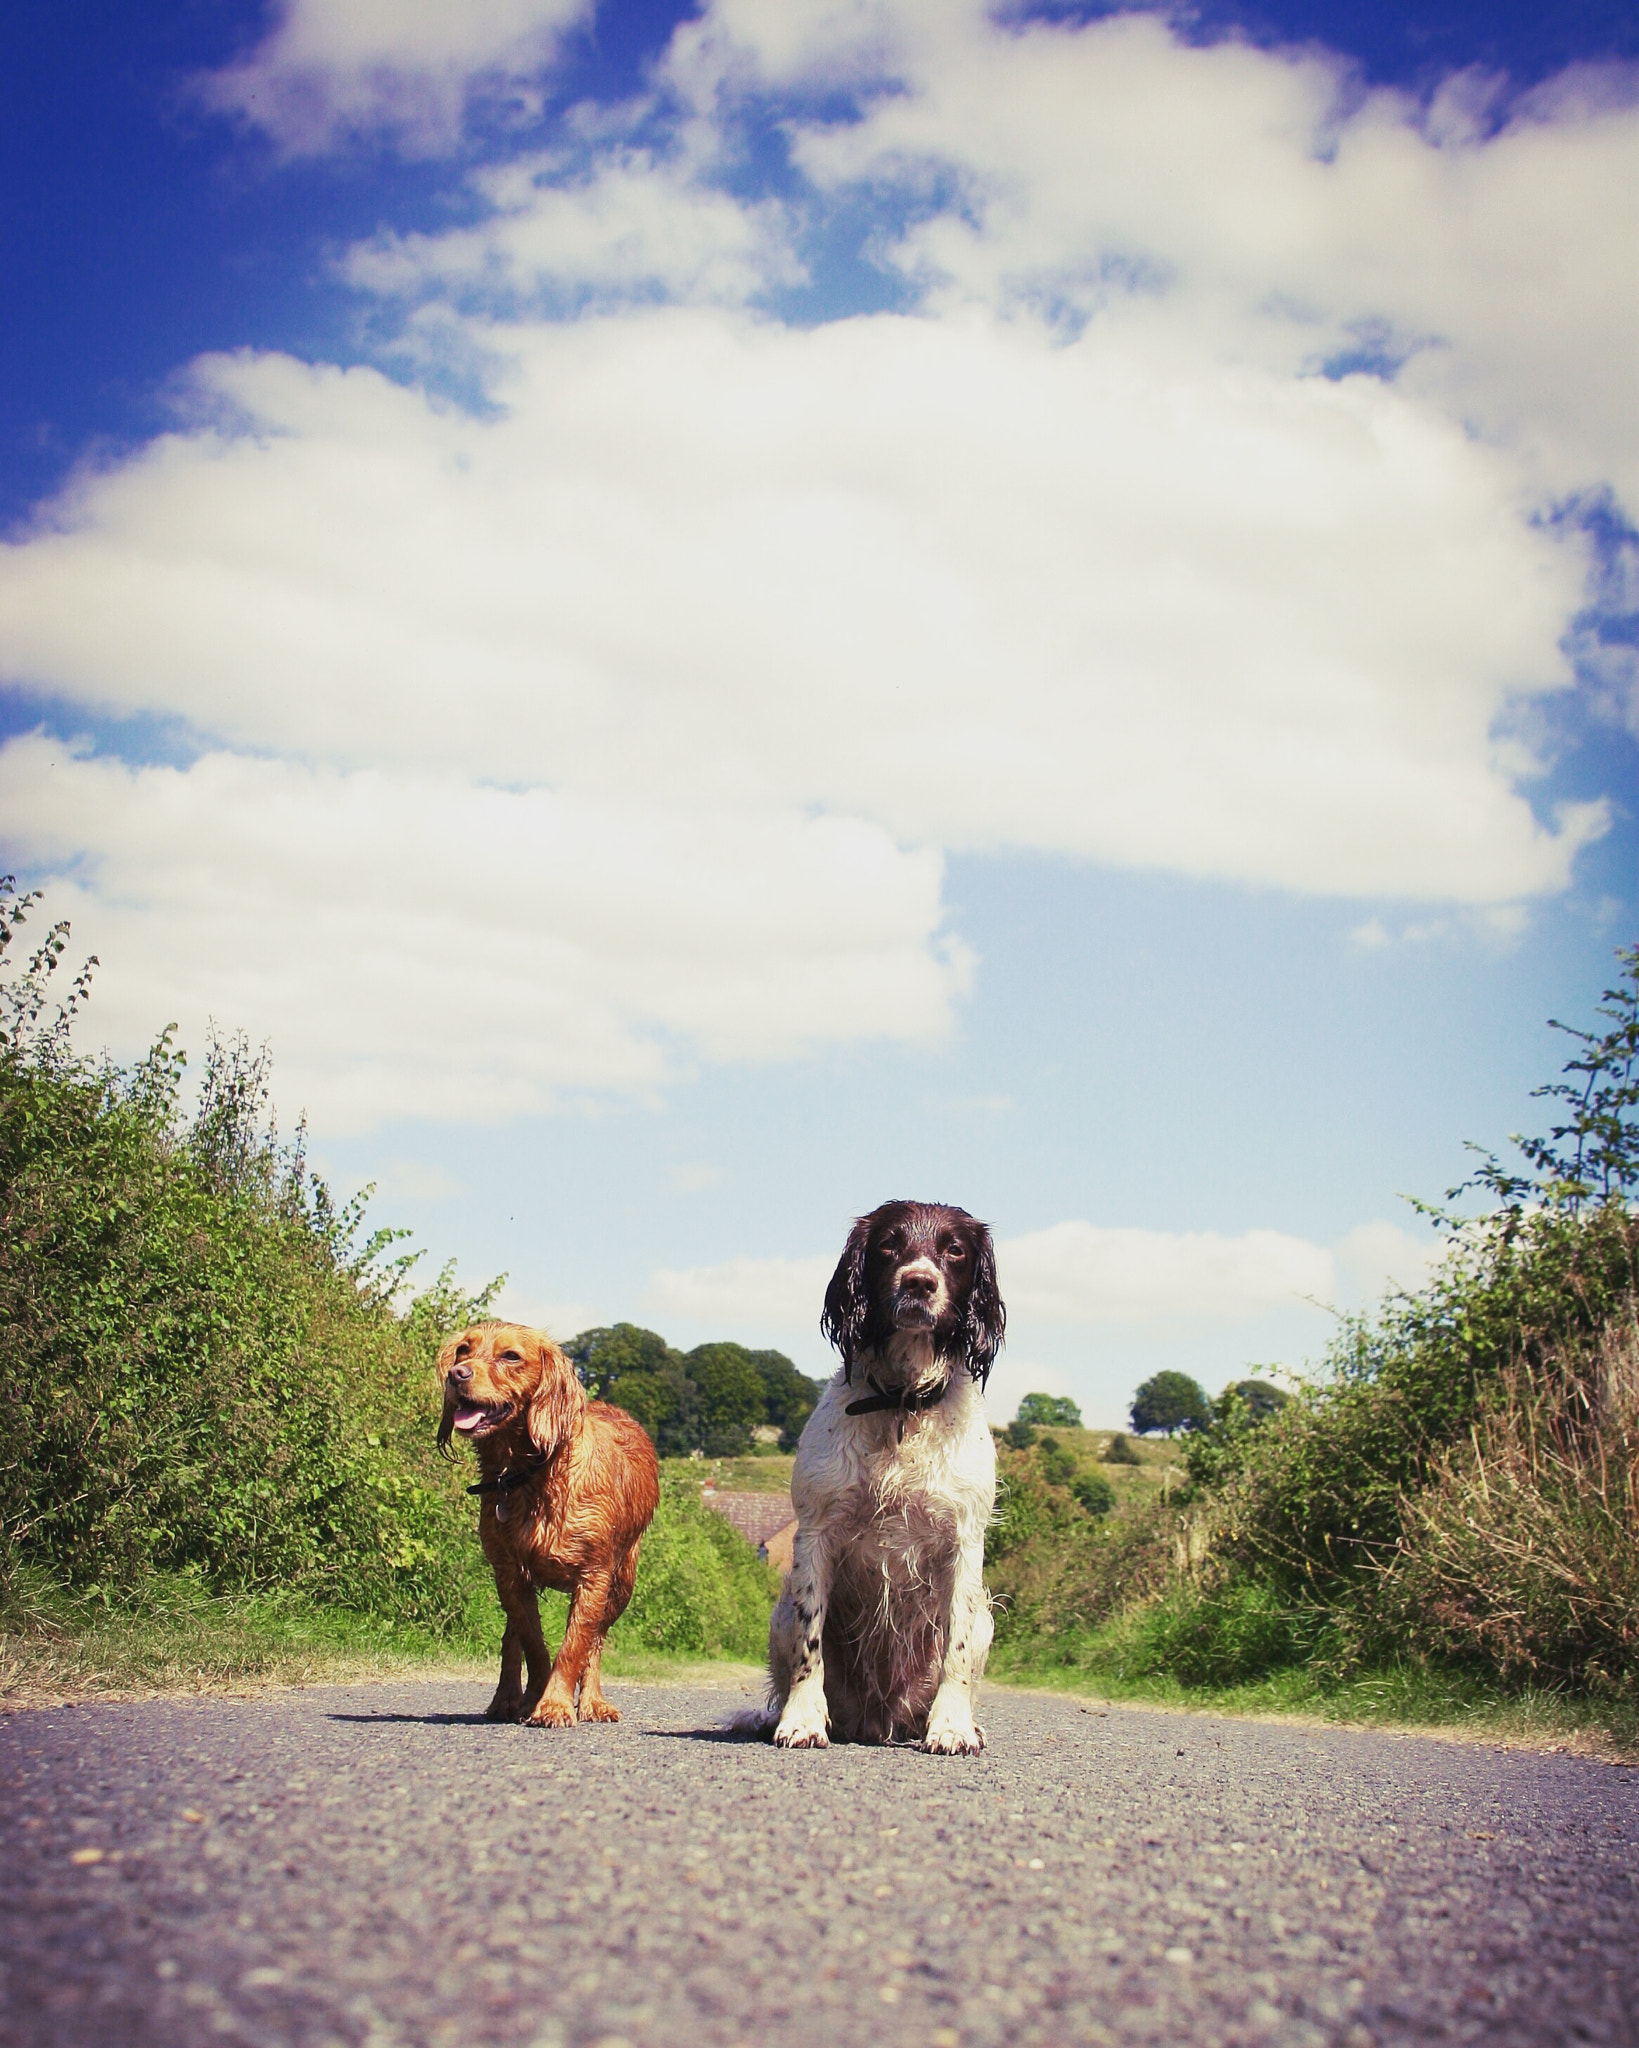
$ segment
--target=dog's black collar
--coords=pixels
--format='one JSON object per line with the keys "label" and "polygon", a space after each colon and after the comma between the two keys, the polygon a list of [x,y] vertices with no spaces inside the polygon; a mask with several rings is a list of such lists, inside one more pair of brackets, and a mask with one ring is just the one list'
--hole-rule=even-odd
{"label": "dog's black collar", "polygon": [[547,1460],[546,1452],[538,1452],[521,1465],[504,1471],[495,1478],[482,1480],[465,1488],[469,1495],[495,1494],[504,1499],[513,1492],[530,1483]]}
{"label": "dog's black collar", "polygon": [[949,1388],[950,1378],[937,1385],[914,1392],[905,1388],[890,1392],[884,1389],[871,1374],[866,1373],[866,1381],[873,1391],[872,1396],[859,1399],[845,1406],[845,1415],[850,1416],[896,1410],[898,1442],[903,1443],[906,1414],[931,1409],[942,1401]]}

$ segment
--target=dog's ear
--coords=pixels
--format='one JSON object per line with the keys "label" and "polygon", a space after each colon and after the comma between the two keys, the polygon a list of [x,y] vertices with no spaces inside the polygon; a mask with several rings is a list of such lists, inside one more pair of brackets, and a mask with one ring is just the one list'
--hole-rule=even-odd
{"label": "dog's ear", "polygon": [[962,1330],[968,1372],[983,1385],[1005,1337],[1006,1311],[999,1292],[993,1244],[989,1229],[982,1224],[974,1225],[973,1274],[964,1315]]}
{"label": "dog's ear", "polygon": [[533,1332],[530,1341],[539,1378],[526,1410],[528,1434],[536,1448],[549,1455],[577,1429],[586,1405],[586,1394],[566,1355],[544,1332]]}
{"label": "dog's ear", "polygon": [[842,1255],[826,1291],[820,1327],[823,1335],[839,1350],[844,1366],[845,1380],[851,1381],[851,1370],[857,1353],[863,1346],[870,1310],[868,1264],[872,1217],[857,1218],[851,1230]]}
{"label": "dog's ear", "polygon": [[436,1444],[439,1451],[447,1455],[452,1433],[457,1403],[448,1381],[448,1370],[453,1365],[458,1346],[470,1332],[462,1332],[448,1339],[438,1352],[436,1365],[442,1396],[441,1416],[436,1436]]}

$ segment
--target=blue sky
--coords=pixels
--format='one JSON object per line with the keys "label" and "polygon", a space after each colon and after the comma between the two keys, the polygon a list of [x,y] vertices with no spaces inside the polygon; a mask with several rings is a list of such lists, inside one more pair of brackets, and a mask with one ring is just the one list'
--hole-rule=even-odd
{"label": "blue sky", "polygon": [[1345,1310],[1422,1271],[1429,1238],[1401,1195],[1437,1196],[1465,1171],[1464,1139],[1502,1146],[1561,1057],[1547,1017],[1582,1019],[1637,935],[1639,29],[1629,8],[1311,7],[1005,10],[950,0],[716,0],[699,10],[561,0],[121,7],[84,0],[26,19],[0,109],[8,318],[0,335],[0,860],[43,887],[102,961],[90,1035],[128,1055],[173,1017],[196,1048],[211,1018],[270,1042],[285,1121],[307,1109],[320,1164],[475,1277],[507,1269],[510,1307],[559,1330],[631,1315],[673,1336],[777,1343],[819,1371],[818,1298],[850,1216],[892,1194],[959,1200],[996,1226],[1013,1333],[992,1406],[1043,1386],[1114,1424],[1139,1377],[1178,1364],[1216,1388],[1253,1360],[1301,1367]]}

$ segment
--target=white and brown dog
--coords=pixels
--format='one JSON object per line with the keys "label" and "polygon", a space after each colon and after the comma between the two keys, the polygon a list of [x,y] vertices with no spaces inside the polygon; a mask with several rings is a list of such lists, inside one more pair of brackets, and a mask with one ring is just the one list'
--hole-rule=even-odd
{"label": "white and brown dog", "polygon": [[989,1230],[962,1209],[894,1201],[855,1222],[825,1298],[822,1326],[843,1360],[802,1433],[791,1486],[798,1519],[793,1566],[770,1625],[770,1704],[741,1723],[786,1747],[823,1747],[832,1739],[867,1742],[914,1741],[933,1752],[970,1755],[984,1746],[972,1706],[991,1643],[992,1624],[982,1576],[984,1537],[995,1504],[996,1460],[981,1391],[1006,1329]]}

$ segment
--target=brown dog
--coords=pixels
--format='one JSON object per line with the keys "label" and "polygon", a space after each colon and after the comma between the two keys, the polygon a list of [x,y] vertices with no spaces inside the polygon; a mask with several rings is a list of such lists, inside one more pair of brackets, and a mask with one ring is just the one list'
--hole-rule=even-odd
{"label": "brown dog", "polygon": [[[601,1692],[600,1667],[604,1637],[629,1603],[641,1539],[659,1503],[656,1453],[641,1425],[621,1409],[588,1399],[565,1354],[543,1331],[488,1320],[445,1343],[436,1362],[445,1401],[437,1440],[442,1449],[456,1432],[472,1441],[479,1463],[480,1541],[492,1567],[506,1619],[499,1684],[486,1713],[489,1719],[565,1727],[581,1720],[614,1721],[620,1717]],[[541,1628],[536,1591],[547,1586],[570,1593],[570,1611],[557,1658],[548,1655]]]}

